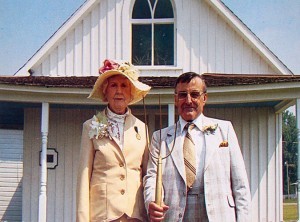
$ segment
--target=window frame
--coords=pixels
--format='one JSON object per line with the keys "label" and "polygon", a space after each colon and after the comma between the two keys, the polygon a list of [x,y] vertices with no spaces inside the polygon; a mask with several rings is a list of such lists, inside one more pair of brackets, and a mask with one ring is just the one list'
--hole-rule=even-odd
{"label": "window frame", "polygon": [[[151,18],[139,19],[133,19],[132,16],[134,7],[136,0],[134,0],[131,8],[130,19],[130,37],[131,45],[130,50],[131,62],[133,62],[132,53],[133,46],[132,37],[132,26],[135,25],[151,25],[151,65],[137,65],[140,67],[160,67],[164,66],[168,67],[172,67],[176,66],[177,57],[176,54],[177,49],[176,42],[176,29],[177,31],[176,22],[176,14],[175,12],[173,0],[169,0],[172,6],[173,12],[173,18],[154,18],[154,14],[155,12],[152,8],[150,3],[148,1],[151,12]],[[172,65],[155,65],[154,50],[154,26],[157,24],[173,24],[173,42],[174,46],[173,53],[173,58],[174,60]],[[157,0],[155,3],[153,8],[155,8],[159,0]]]}

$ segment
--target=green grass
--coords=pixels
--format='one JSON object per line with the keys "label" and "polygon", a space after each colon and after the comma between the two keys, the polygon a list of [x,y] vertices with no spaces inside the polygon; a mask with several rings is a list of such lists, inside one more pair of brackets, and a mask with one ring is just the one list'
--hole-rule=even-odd
{"label": "green grass", "polygon": [[[283,207],[283,217],[284,221],[289,221],[294,220],[294,221],[298,219],[298,217],[297,204],[290,205],[286,205],[284,204]],[[292,203],[297,203],[297,200],[293,199],[287,199],[289,200],[284,200],[284,203]]]}
{"label": "green grass", "polygon": [[284,201],[282,202],[287,203],[297,203],[297,199],[284,199]]}

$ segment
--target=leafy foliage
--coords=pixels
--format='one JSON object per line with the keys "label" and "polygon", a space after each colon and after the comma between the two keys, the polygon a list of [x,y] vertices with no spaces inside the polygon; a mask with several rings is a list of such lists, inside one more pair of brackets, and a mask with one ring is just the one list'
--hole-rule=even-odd
{"label": "leafy foliage", "polygon": [[[284,194],[288,194],[288,187],[287,173],[289,178],[289,184],[291,185],[293,183],[297,182],[297,160],[298,156],[297,152],[298,146],[297,138],[298,134],[298,131],[296,123],[296,117],[291,112],[287,111],[286,110],[283,114],[283,127],[282,125],[283,135],[283,174],[284,188],[283,192]],[[290,185],[290,194],[294,193],[294,189],[293,188],[292,190]]]}

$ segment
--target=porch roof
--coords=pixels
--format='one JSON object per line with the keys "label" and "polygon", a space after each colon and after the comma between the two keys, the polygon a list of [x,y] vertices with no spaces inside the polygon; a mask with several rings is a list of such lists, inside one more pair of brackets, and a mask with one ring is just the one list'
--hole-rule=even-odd
{"label": "porch roof", "polygon": [[[215,107],[224,107],[233,106],[237,107],[250,106],[271,106],[275,108],[276,112],[280,112],[295,104],[296,100],[300,98],[300,75],[286,75],[230,74],[207,73],[203,75],[208,86],[209,99],[206,106]],[[29,76],[25,77],[19,76],[11,76],[3,77],[0,77],[0,101],[5,102],[38,103],[47,102],[51,104],[84,105],[82,106],[106,104],[95,100],[87,99],[97,77],[59,77],[37,76]],[[174,85],[177,77],[140,77],[141,81],[151,86],[152,88],[146,98],[147,105],[157,105],[160,96],[162,105],[174,104]],[[141,101],[136,105],[142,105]]]}
{"label": "porch roof", "polygon": [[[241,74],[231,74],[209,73],[202,74],[206,81],[208,87],[238,86],[243,85],[257,85],[275,83],[300,82],[300,75],[270,75],[248,74],[249,75]],[[38,76],[0,76],[0,84],[18,85],[31,86],[58,87],[67,88],[92,88],[97,78],[96,76],[77,77],[73,76],[69,77],[60,77]],[[144,83],[149,85],[154,88],[173,88],[177,77],[140,77],[140,81]]]}

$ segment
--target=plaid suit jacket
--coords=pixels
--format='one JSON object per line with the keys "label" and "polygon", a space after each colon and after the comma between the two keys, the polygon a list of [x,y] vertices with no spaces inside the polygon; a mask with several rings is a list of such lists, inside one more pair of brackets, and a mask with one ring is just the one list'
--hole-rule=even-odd
{"label": "plaid suit jacket", "polygon": [[[204,173],[204,187],[205,205],[209,221],[219,222],[250,221],[250,204],[251,200],[249,186],[243,158],[241,152],[236,135],[231,122],[210,118],[203,116],[203,126],[218,125],[217,129],[213,132],[204,133],[206,150]],[[150,151],[157,154],[160,149],[162,157],[167,155],[172,149],[175,140],[175,145],[170,157],[162,161],[163,173],[163,199],[165,204],[171,206],[165,216],[165,221],[182,221],[185,212],[187,191],[186,187],[184,163],[182,148],[179,141],[180,137],[180,127],[178,121],[175,125],[162,129],[160,142],[160,132],[156,131],[152,137]],[[149,156],[147,173],[144,179],[144,194],[145,204],[147,211],[150,202],[154,201],[155,195],[156,167],[156,160]],[[189,221],[193,221],[192,217]]]}

